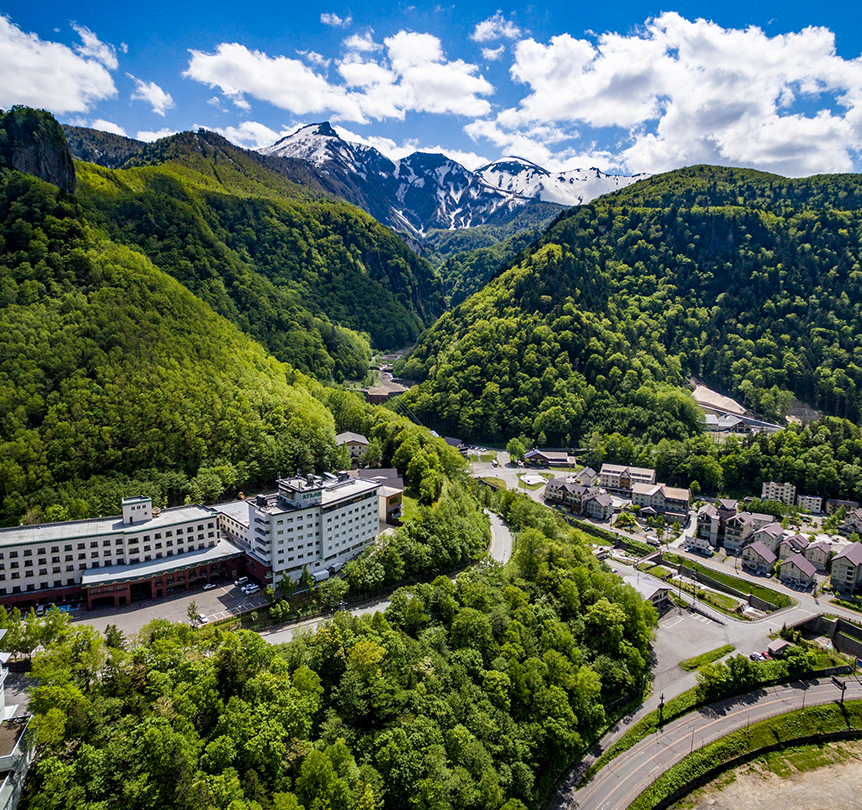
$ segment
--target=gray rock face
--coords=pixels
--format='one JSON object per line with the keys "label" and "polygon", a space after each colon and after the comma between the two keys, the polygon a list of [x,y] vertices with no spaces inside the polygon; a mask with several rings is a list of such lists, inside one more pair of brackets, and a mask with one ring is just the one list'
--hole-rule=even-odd
{"label": "gray rock face", "polygon": [[5,166],[37,177],[56,186],[65,193],[74,193],[76,186],[76,178],[73,160],[62,129],[58,122],[47,111],[21,107],[15,107],[0,117],[0,155]]}

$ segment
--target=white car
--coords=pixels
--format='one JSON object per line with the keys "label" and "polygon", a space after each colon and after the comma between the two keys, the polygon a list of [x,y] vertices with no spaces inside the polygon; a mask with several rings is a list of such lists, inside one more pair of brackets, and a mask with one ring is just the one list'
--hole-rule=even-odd
{"label": "white car", "polygon": [[204,614],[200,613],[197,617],[198,622],[202,624],[206,624],[208,621],[208,617]]}
{"label": "white car", "polygon": [[253,595],[259,592],[261,589],[259,585],[252,584],[243,588],[243,592],[247,595]]}
{"label": "white car", "polygon": [[214,583],[207,583],[203,586],[203,590],[209,590],[214,589],[218,586]]}

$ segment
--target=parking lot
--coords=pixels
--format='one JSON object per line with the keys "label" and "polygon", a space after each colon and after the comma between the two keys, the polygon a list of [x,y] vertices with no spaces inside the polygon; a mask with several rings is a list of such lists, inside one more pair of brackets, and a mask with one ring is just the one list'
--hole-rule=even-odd
{"label": "parking lot", "polygon": [[206,615],[209,621],[215,621],[265,606],[267,602],[261,592],[248,597],[230,582],[226,581],[207,591],[201,586],[157,600],[146,600],[118,608],[101,608],[93,611],[79,610],[70,614],[74,623],[87,623],[102,631],[110,624],[114,624],[127,635],[138,632],[144,625],[156,618],[160,618],[188,623],[188,608],[191,603],[195,603],[197,613]]}

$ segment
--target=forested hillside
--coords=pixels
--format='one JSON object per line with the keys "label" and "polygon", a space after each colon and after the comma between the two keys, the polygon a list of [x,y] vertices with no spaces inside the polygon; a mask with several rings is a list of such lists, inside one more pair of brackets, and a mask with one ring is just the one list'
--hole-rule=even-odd
{"label": "forested hillside", "polygon": [[54,187],[28,175],[2,169],[0,176],[0,243],[3,247],[0,286],[0,493],[3,523],[16,522],[28,511],[59,503],[65,513],[78,517],[99,513],[131,485],[155,492],[158,503],[196,492],[214,498],[212,479],[230,485],[272,477],[281,470],[323,467],[335,461],[334,418],[309,392],[310,381],[279,362],[142,256],[101,236],[89,226],[77,204]]}
{"label": "forested hillside", "polygon": [[416,413],[470,437],[498,438],[517,434],[550,442],[578,442],[596,430],[639,436],[649,441],[690,436],[699,430],[696,410],[681,389],[694,374],[767,416],[780,418],[794,395],[825,412],[858,420],[862,411],[862,266],[862,178],[852,175],[791,180],[751,171],[697,166],[652,178],[562,215],[522,261],[436,323],[399,371],[406,376],[427,381],[406,398]]}
{"label": "forested hillside", "polygon": [[428,264],[411,252],[396,235],[350,205],[325,197],[303,167],[241,150],[214,133],[200,132],[175,135],[131,154],[120,171],[90,164],[78,164],[78,195],[88,217],[107,231],[113,240],[142,249],[152,261],[265,346],[274,356],[322,379],[362,378],[367,368],[368,338],[376,348],[394,348],[412,341],[443,309],[441,285]]}

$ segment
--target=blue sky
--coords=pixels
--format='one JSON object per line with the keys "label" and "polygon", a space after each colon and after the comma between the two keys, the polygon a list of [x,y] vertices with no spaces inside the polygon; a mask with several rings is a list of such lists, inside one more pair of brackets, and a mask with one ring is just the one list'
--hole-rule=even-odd
{"label": "blue sky", "polygon": [[49,108],[61,121],[115,131],[149,140],[163,134],[200,127],[216,130],[246,147],[263,146],[304,124],[329,119],[347,138],[369,142],[396,159],[418,149],[446,152],[470,167],[512,153],[556,169],[595,166],[620,173],[655,172],[701,162],[754,167],[791,176],[862,169],[862,17],[857,0],[815,4],[791,2],[762,11],[753,4],[685,2],[666,7],[644,2],[554,4],[395,5],[381,12],[381,3],[168,3],[16,2],[0,6],[0,108],[20,103]]}

